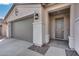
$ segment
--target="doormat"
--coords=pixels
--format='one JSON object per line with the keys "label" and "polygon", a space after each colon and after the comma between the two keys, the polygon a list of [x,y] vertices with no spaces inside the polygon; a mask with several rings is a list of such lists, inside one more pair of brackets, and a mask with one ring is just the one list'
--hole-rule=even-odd
{"label": "doormat", "polygon": [[33,45],[27,49],[30,49],[31,50],[39,53],[45,55],[45,54],[49,48],[49,45],[44,45],[41,47]]}
{"label": "doormat", "polygon": [[67,49],[64,51],[66,52],[66,56],[79,56],[77,52],[75,50]]}

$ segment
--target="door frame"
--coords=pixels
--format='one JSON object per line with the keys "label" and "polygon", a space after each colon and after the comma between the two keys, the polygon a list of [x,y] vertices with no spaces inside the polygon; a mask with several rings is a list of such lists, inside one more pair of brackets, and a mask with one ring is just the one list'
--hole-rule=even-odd
{"label": "door frame", "polygon": [[[64,18],[64,39],[62,40],[68,40],[67,37],[66,33],[67,35],[66,30],[66,22],[67,24],[66,20],[68,19],[65,14],[62,14],[53,16],[51,14],[51,20],[53,20],[53,35],[51,31],[51,26],[49,26],[50,28],[50,37],[51,39],[55,39],[55,19],[58,18]],[[69,28],[70,28],[70,27],[69,26]]]}
{"label": "door frame", "polygon": [[[65,23],[65,18],[64,15],[57,15],[53,17],[54,22],[56,23],[56,18],[64,18],[63,20],[64,20]],[[56,32],[54,33],[55,37],[54,38],[56,39]],[[54,24],[55,27],[54,27],[56,31],[56,24]],[[60,40],[64,40],[64,39],[60,39]],[[65,38],[65,35],[64,35],[64,38]],[[64,30],[64,32],[66,31]],[[64,28],[65,29],[65,27]],[[64,33],[65,34],[65,33]]]}
{"label": "door frame", "polygon": [[[60,19],[63,20],[64,23],[64,17],[55,18],[55,25],[54,26],[55,26],[55,39],[62,40],[64,39],[64,35],[63,35],[63,38],[58,38],[56,37],[56,30],[57,28],[56,28],[56,25],[57,23],[56,22],[57,20],[60,20]],[[65,28],[63,27],[63,29]],[[61,33],[63,33],[61,32]],[[63,24],[64,25],[64,24]],[[65,30],[64,30],[65,31]],[[63,34],[64,34],[64,33]]]}

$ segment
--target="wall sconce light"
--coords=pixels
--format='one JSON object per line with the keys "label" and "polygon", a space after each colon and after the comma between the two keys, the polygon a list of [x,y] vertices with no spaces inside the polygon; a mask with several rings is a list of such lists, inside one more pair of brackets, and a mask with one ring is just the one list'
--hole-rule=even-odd
{"label": "wall sconce light", "polygon": [[34,17],[35,15],[35,19],[36,21],[39,17],[39,14],[38,13],[35,13]]}

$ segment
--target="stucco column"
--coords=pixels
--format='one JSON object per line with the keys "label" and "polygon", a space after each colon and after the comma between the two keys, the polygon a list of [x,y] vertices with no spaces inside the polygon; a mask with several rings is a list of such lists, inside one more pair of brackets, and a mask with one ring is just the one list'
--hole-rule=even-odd
{"label": "stucco column", "polygon": [[[42,34],[42,19],[41,15],[42,17],[41,13],[41,9],[40,8],[39,12],[35,12],[34,15],[34,16],[33,29],[33,41],[34,45],[38,46],[42,46],[43,44],[42,39],[43,41]],[[38,14],[38,17],[35,15]],[[36,20],[36,18],[37,18],[37,19]]]}
{"label": "stucco column", "polygon": [[8,39],[9,38],[11,37],[11,24],[12,23],[8,22],[7,29],[6,33],[7,32],[6,34]]}
{"label": "stucco column", "polygon": [[49,41],[49,18],[48,11],[45,11],[45,43],[48,43]]}
{"label": "stucco column", "polygon": [[73,49],[74,47],[74,4],[72,4],[70,10],[70,30],[69,43],[69,47]]}
{"label": "stucco column", "polygon": [[38,21],[35,21],[33,24],[33,41],[34,45],[38,46],[42,46],[42,23]]}

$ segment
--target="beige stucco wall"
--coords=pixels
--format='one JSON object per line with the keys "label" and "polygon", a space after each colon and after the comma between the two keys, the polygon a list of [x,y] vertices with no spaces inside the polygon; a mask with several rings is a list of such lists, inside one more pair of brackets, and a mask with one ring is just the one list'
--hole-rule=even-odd
{"label": "beige stucco wall", "polygon": [[2,36],[6,36],[7,26],[7,25],[4,21],[2,24]]}
{"label": "beige stucco wall", "polygon": [[79,4],[73,4],[73,6],[74,10],[73,8],[74,15],[74,19],[73,17],[74,22],[74,26],[73,31],[74,31],[73,34],[74,32],[73,38],[74,36],[73,40],[74,38],[74,43],[73,44],[75,49],[78,53],[79,55]]}
{"label": "beige stucco wall", "polygon": [[[23,5],[16,5],[9,15],[6,19],[9,21],[15,20],[22,17],[27,16],[31,14],[34,14],[36,12],[40,14],[41,8],[40,9],[41,5],[39,4],[27,4]],[[17,16],[15,15],[15,11],[17,8],[18,12]]]}

